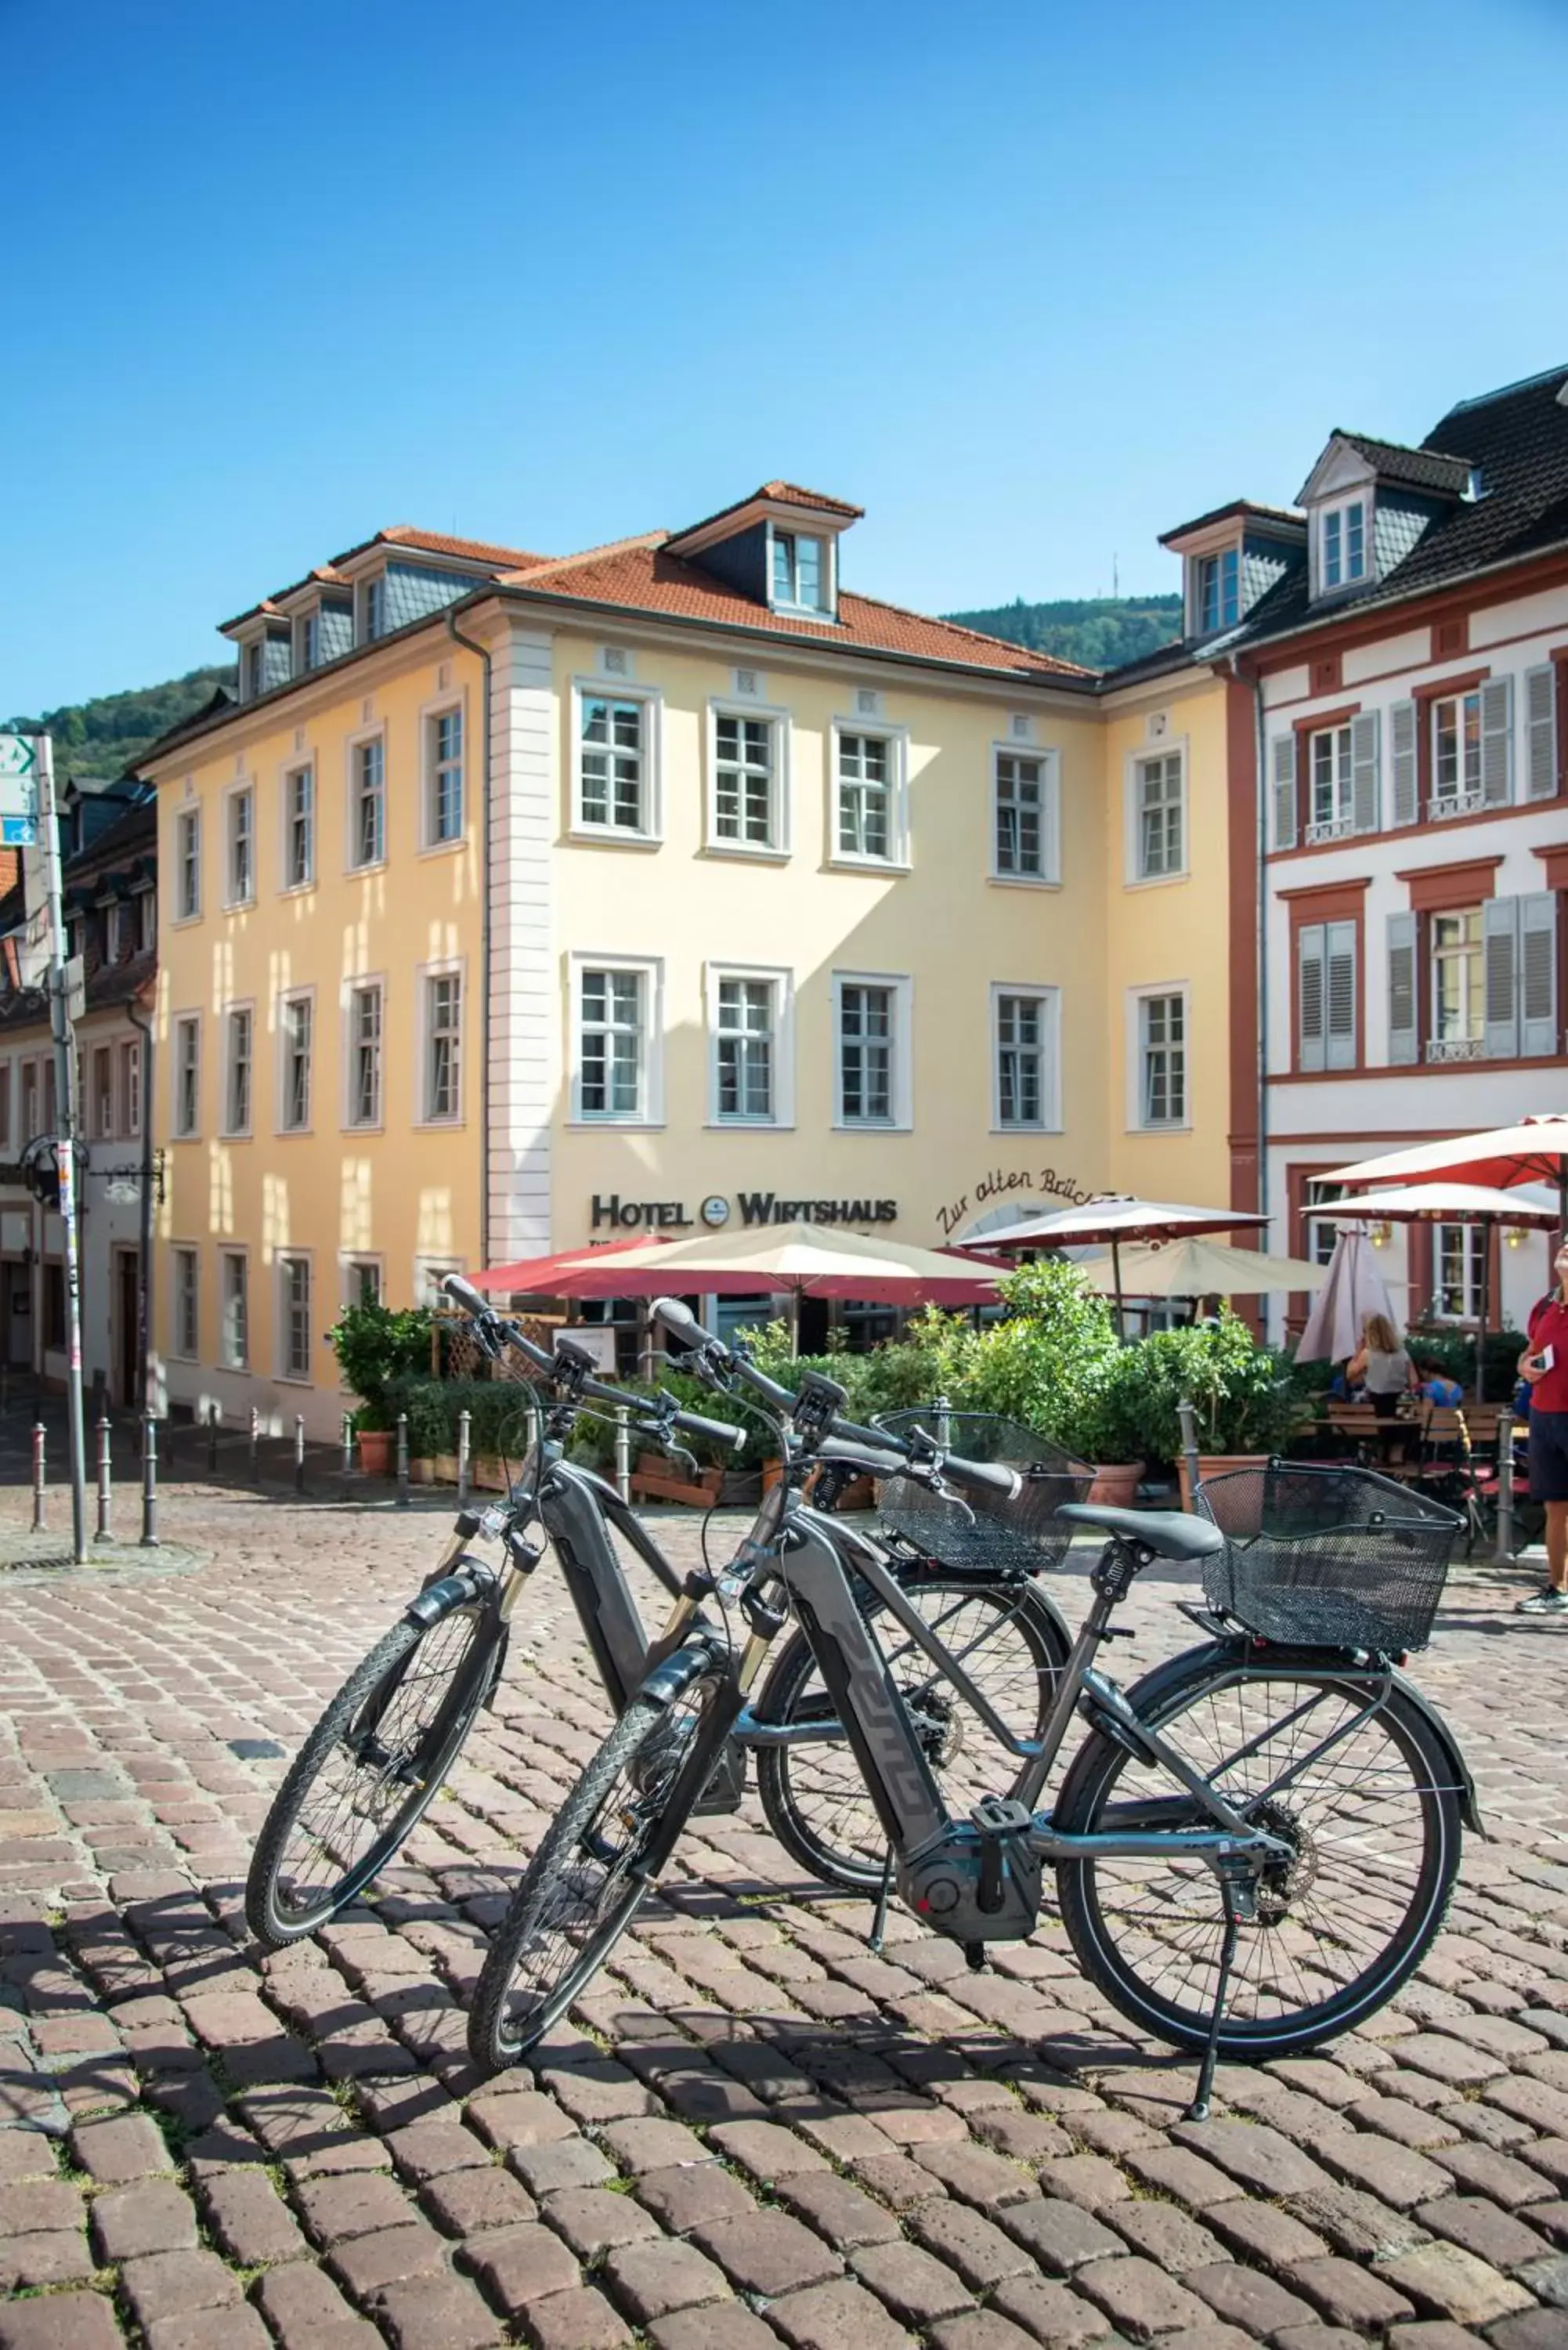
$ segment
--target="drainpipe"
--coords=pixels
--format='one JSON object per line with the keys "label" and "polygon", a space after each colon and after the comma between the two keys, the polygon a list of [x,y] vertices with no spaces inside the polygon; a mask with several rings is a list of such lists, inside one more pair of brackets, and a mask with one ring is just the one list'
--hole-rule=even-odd
{"label": "drainpipe", "polygon": [[151,1022],[141,1017],[133,1000],[127,1003],[128,1018],[142,1037],[142,1064],[140,1100],[142,1135],[140,1192],[138,1381],[137,1411],[142,1419],[152,1407],[152,1251],[154,1211],[153,1181],[155,1165],[152,1135],[154,1038]]}
{"label": "drainpipe", "polygon": [[1236,682],[1250,683],[1254,712],[1256,923],[1254,948],[1258,1021],[1257,1071],[1257,1138],[1260,1207],[1268,1211],[1268,1049],[1269,982],[1267,878],[1266,861],[1268,807],[1265,717],[1261,677],[1243,679],[1238,652],[1231,652],[1225,664]]}
{"label": "drainpipe", "polygon": [[479,656],[483,671],[483,775],[482,847],[483,879],[482,919],[481,1079],[480,1084],[482,1151],[480,1212],[480,1250],[482,1268],[490,1263],[491,1094],[492,815],[492,656],[487,647],[459,629],[451,608],[446,614],[448,632],[452,640]]}

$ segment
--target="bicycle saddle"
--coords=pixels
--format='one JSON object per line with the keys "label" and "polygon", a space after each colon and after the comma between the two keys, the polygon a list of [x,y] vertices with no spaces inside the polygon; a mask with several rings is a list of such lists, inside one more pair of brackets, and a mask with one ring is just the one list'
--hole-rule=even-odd
{"label": "bicycle saddle", "polygon": [[1090,1503],[1063,1503],[1054,1514],[1075,1523],[1095,1526],[1165,1558],[1192,1564],[1217,1554],[1224,1545],[1224,1536],[1211,1522],[1176,1512],[1145,1512]]}

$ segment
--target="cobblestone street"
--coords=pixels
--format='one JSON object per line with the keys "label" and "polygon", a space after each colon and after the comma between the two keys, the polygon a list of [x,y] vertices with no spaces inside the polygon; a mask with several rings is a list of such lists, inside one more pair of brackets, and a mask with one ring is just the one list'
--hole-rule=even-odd
{"label": "cobblestone street", "polygon": [[[176,1484],[163,1492],[162,1531],[195,1565],[7,1571],[0,1673],[0,2350],[478,2350],[514,2340],[546,2349],[877,2350],[913,2340],[952,2350],[1159,2341],[1168,2350],[1343,2350],[1391,2338],[1406,2350],[1554,2350],[1568,2343],[1568,1627],[1512,1616],[1525,1574],[1460,1567],[1417,1679],[1456,1723],[1474,1768],[1491,1840],[1470,1839],[1447,1928],[1417,1979],[1366,2029],[1307,2059],[1220,2072],[1214,2122],[1185,2124],[1194,2066],[1135,2036],[1075,1973],[1049,1890],[1039,1932],[972,1976],[957,1949],[896,1914],[884,1960],[867,1952],[868,1911],[799,1879],[756,1810],[693,1823],[670,1877],[545,2062],[481,2085],[463,2055],[464,2009],[505,1890],[607,1721],[569,1607],[547,1562],[525,1599],[498,1705],[376,1899],[313,1942],[263,1961],[239,1914],[248,1848],[286,1762],[325,1698],[400,1609],[444,1539],[451,1498],[402,1510]],[[1106,1660],[1126,1680],[1198,1637],[1172,1606],[1192,1579],[1157,1569],[1124,1612],[1138,1638]],[[1083,1611],[1082,1560],[1053,1584],[1070,1623]],[[12,1555],[25,1496],[0,1498]],[[663,1522],[694,1556],[696,1519]]]}

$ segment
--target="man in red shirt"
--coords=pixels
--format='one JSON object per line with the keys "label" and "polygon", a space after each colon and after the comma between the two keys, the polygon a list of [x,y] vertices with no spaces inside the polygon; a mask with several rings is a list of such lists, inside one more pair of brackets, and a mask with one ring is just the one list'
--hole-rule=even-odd
{"label": "man in red shirt", "polygon": [[1530,1386],[1529,1455],[1531,1497],[1544,1503],[1549,1582],[1542,1590],[1519,1602],[1517,1612],[1533,1616],[1568,1616],[1568,1236],[1564,1234],[1552,1263],[1558,1287],[1533,1308],[1529,1320],[1527,1347],[1518,1364],[1519,1374]]}

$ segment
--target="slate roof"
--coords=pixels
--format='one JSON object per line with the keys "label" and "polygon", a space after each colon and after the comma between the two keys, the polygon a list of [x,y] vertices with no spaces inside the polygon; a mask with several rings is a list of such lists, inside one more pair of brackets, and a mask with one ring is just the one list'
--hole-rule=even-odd
{"label": "slate roof", "polygon": [[1414,490],[1448,496],[1463,496],[1469,485],[1471,465],[1469,458],[1449,455],[1426,448],[1415,448],[1336,429],[1334,437],[1354,448],[1373,465],[1380,480]]}

